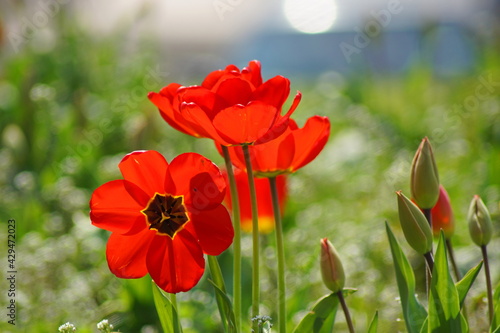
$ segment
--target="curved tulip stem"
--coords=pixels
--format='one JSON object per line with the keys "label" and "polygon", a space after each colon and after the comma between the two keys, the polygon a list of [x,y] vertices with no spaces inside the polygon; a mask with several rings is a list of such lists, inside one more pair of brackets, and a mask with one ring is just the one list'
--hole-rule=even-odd
{"label": "curved tulip stem", "polygon": [[[243,145],[242,148],[244,155],[250,193],[252,217],[252,243],[253,247],[252,266],[252,318],[259,316],[260,302],[260,276],[259,271],[260,259],[259,257],[260,253],[258,221],[258,210],[256,192],[251,159],[248,145]],[[258,329],[256,320],[253,322],[254,330]]]}
{"label": "curved tulip stem", "polygon": [[423,213],[427,220],[430,226],[432,227],[432,220],[431,209],[422,209]]}
{"label": "curved tulip stem", "polygon": [[343,310],[349,330],[350,333],[355,333],[355,331],[350,314],[346,303],[343,294],[342,290],[341,290],[336,293]]}
{"label": "curved tulip stem", "polygon": [[426,261],[426,268],[427,266],[426,274],[426,278],[427,296],[431,295],[430,294],[431,286],[432,273],[434,265],[434,260],[432,250],[424,254],[424,257]]}
{"label": "curved tulip stem", "polygon": [[451,241],[449,238],[446,238],[446,241],[445,241],[448,252],[448,255],[453,271],[457,282],[460,281],[461,277],[461,275],[456,262],[453,247]]}
{"label": "curved tulip stem", "polygon": [[493,307],[493,297],[491,280],[489,264],[486,245],[482,245],[481,248],[483,259],[485,271],[486,278],[487,292],[488,302],[489,322],[491,326],[491,324],[493,320],[493,316],[494,312]]}
{"label": "curved tulip stem", "polygon": [[241,278],[242,274],[241,257],[241,233],[239,200],[235,178],[228,148],[225,146],[221,145],[229,181],[233,218],[234,237],[233,244],[233,296],[236,331],[241,333]]}
{"label": "curved tulip stem", "polygon": [[270,177],[269,180],[274,213],[275,225],[276,241],[278,265],[278,327],[280,333],[286,333],[286,292],[285,269],[285,258],[283,236],[283,231],[279,201],[278,191],[277,190],[276,177]]}

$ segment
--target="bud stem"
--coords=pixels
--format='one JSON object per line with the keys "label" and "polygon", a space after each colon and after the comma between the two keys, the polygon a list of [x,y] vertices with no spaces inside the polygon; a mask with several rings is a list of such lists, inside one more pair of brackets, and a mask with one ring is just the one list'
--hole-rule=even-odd
{"label": "bud stem", "polygon": [[487,253],[487,249],[486,245],[482,245],[481,248],[483,259],[485,271],[486,279],[487,290],[488,302],[489,322],[491,326],[491,324],[493,320],[493,315],[494,311],[493,306],[493,297],[491,279],[490,275],[489,262]]}
{"label": "bud stem", "polygon": [[454,252],[452,244],[450,239],[447,238],[445,241],[448,252],[450,262],[457,282],[461,279],[461,275],[455,260]]}
{"label": "bud stem", "polygon": [[286,333],[286,292],[285,269],[285,257],[283,237],[283,232],[277,187],[276,181],[276,177],[270,177],[269,180],[272,199],[275,223],[276,242],[278,265],[278,331],[281,333]]}
{"label": "bud stem", "polygon": [[354,327],[352,321],[349,311],[344,298],[342,290],[341,290],[336,293],[336,294],[342,307],[343,311],[345,315],[346,321],[348,325],[349,331],[351,333],[355,333]]}
{"label": "bud stem", "polygon": [[[252,317],[258,317],[260,310],[260,276],[259,272],[260,258],[260,253],[258,219],[258,210],[256,192],[251,158],[248,145],[243,145],[242,148],[244,155],[247,172],[250,193],[252,217],[252,294]],[[255,331],[259,328],[256,321],[254,321],[252,325]]]}
{"label": "bud stem", "polygon": [[422,209],[423,212],[429,224],[429,226],[433,227],[432,226],[432,219],[431,210],[430,208],[428,209]]}
{"label": "bud stem", "polygon": [[224,156],[225,164],[228,176],[230,188],[230,193],[232,205],[233,221],[234,234],[233,247],[233,295],[235,319],[236,332],[241,332],[241,253],[241,241],[240,218],[240,209],[236,183],[228,149],[226,146],[221,145],[222,151]]}
{"label": "bud stem", "polygon": [[430,251],[424,254],[425,261],[426,259],[427,266],[430,272],[432,272],[434,264],[434,260],[433,256],[432,251]]}

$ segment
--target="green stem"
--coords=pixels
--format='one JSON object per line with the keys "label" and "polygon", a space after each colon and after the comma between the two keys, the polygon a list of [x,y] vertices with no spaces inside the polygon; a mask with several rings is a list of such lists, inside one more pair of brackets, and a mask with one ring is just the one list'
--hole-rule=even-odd
{"label": "green stem", "polygon": [[233,246],[233,297],[236,328],[237,332],[241,332],[241,287],[242,266],[241,265],[241,240],[240,209],[236,183],[228,148],[225,146],[221,146],[224,158],[229,181],[232,207],[234,235]]}
{"label": "green stem", "polygon": [[491,279],[490,275],[489,262],[488,258],[486,245],[482,245],[481,248],[482,252],[485,271],[486,278],[487,292],[488,302],[489,322],[491,326],[491,324],[493,320],[493,312],[494,314],[493,305],[493,297]]}
{"label": "green stem", "polygon": [[170,299],[171,303],[177,314],[177,316],[173,316],[173,321],[172,325],[177,328],[173,330],[176,332],[182,332],[181,325],[180,327],[180,322],[178,319],[180,316],[178,309],[177,302],[176,294],[174,293],[170,293]]}
{"label": "green stem", "polygon": [[354,327],[352,321],[349,311],[344,298],[342,290],[341,290],[337,292],[337,294],[338,298],[343,310],[349,330],[350,333],[355,333]]}
{"label": "green stem", "polygon": [[[259,316],[260,300],[260,279],[259,268],[260,262],[259,253],[260,253],[258,221],[258,210],[256,193],[252,165],[248,145],[243,145],[242,148],[244,155],[250,193],[252,217],[252,243],[253,247],[252,268],[252,318]],[[255,320],[253,323],[254,330],[258,329],[256,322]]]}
{"label": "green stem", "polygon": [[283,230],[280,209],[279,202],[279,198],[277,190],[276,177],[271,177],[269,180],[271,192],[273,207],[275,223],[276,245],[277,249],[278,271],[278,321],[279,333],[286,333],[286,292],[285,269],[285,257],[283,237]]}
{"label": "green stem", "polygon": [[427,266],[426,275],[426,279],[427,295],[429,298],[431,287],[432,272],[433,270],[434,264],[434,260],[432,250],[424,254],[424,257],[426,261],[426,268]]}

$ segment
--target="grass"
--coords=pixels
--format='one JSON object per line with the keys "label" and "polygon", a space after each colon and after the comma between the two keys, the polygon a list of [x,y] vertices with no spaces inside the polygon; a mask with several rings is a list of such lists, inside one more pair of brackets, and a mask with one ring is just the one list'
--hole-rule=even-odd
{"label": "grass", "polygon": [[[118,37],[98,41],[67,25],[51,53],[36,52],[29,44],[17,54],[4,53],[0,58],[0,131],[2,143],[0,150],[0,217],[2,224],[12,217],[16,222],[18,328],[27,332],[55,332],[58,326],[68,321],[74,323],[80,332],[96,332],[95,324],[106,317],[122,332],[157,332],[160,326],[155,312],[149,279],[119,280],[109,272],[105,259],[107,233],[90,225],[88,201],[93,190],[105,182],[120,177],[117,164],[124,154],[136,149],[156,149],[170,159],[186,151],[199,152],[223,166],[222,159],[208,140],[195,139],[175,131],[162,121],[156,109],[145,95],[177,79],[173,77],[151,76],[151,71],[164,61],[157,46],[143,40],[145,52],[123,55],[124,44]],[[428,136],[433,144],[442,182],[449,192],[455,210],[457,227],[454,239],[459,267],[463,273],[480,261],[481,252],[470,243],[465,217],[472,195],[480,194],[494,216],[496,230],[490,253],[498,253],[498,206],[500,199],[500,86],[496,83],[481,99],[475,94],[485,80],[500,81],[499,50],[489,45],[482,50],[474,72],[451,78],[436,77],[430,64],[417,63],[406,73],[392,77],[371,73],[337,80],[335,75],[324,75],[318,80],[291,78],[294,89],[302,90],[303,100],[295,115],[300,124],[314,114],[329,116],[332,123],[331,139],[315,162],[289,177],[290,195],[284,217],[288,296],[288,323],[291,330],[318,298],[328,292],[321,282],[319,267],[319,239],[328,236],[341,255],[347,276],[347,286],[359,289],[347,299],[358,331],[366,330],[368,321],[379,310],[379,332],[405,331],[384,226],[386,219],[405,245],[397,218],[395,190],[409,191],[409,170],[412,157],[422,137]],[[215,301],[209,283],[203,279],[195,289],[178,297],[185,332],[220,332]],[[273,247],[274,235],[263,235],[262,285],[263,313],[276,318],[276,262]],[[484,327],[484,291],[481,275],[468,300],[469,314],[478,327]],[[243,290],[250,290],[250,236],[244,235]],[[231,285],[231,254],[229,250],[220,257],[227,285]],[[492,255],[493,283],[499,283],[500,261]],[[414,269],[424,270],[424,262],[407,247]],[[453,106],[470,102],[474,97],[479,103],[460,110]],[[244,294],[244,309],[249,309],[250,293]],[[13,329],[3,319],[0,329],[5,332]],[[7,226],[0,228],[0,239],[7,239]],[[417,281],[420,294],[424,294],[424,281]],[[347,328],[339,314],[337,328]],[[200,78],[192,78],[190,84],[199,82]],[[2,48],[10,48],[5,39]]]}

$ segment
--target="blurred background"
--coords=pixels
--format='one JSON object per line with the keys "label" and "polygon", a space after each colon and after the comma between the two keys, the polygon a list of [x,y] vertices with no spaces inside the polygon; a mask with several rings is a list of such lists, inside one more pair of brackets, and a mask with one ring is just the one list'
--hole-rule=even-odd
{"label": "blurred background", "polygon": [[[300,90],[304,97],[294,116],[300,125],[313,114],[328,116],[333,124],[330,141],[316,160],[289,178],[289,199],[285,210],[289,327],[294,327],[317,298],[327,293],[319,274],[319,239],[328,236],[341,255],[347,275],[347,286],[359,289],[348,300],[356,325],[361,332],[378,309],[381,332],[405,331],[384,226],[387,219],[406,249],[416,270],[422,270],[425,263],[406,246],[397,220],[395,189],[409,194],[409,173],[412,157],[422,137],[428,136],[434,148],[442,183],[449,192],[456,216],[456,234],[453,240],[462,274],[480,261],[480,252],[469,240],[465,216],[473,194],[480,194],[494,216],[497,237],[500,194],[500,1],[488,0],[467,1],[357,0],[272,1],[256,0],[130,0],[125,1],[5,0],[0,1],[0,243],[2,272],[7,272],[7,220],[17,220],[16,261],[18,273],[16,282],[17,326],[8,325],[2,310],[1,332],[52,332],[69,320],[82,332],[97,332],[96,323],[106,317],[120,332],[160,332],[151,292],[150,279],[119,280],[109,272],[105,259],[105,245],[109,234],[90,225],[88,202],[93,190],[105,182],[121,177],[116,165],[126,153],[139,149],[156,149],[169,159],[188,150],[200,153],[223,165],[210,140],[191,138],[168,127],[146,95],[174,81],[186,85],[199,84],[207,73],[233,63],[241,69],[255,58],[262,62],[264,80],[280,74],[292,80],[292,91]],[[195,289],[179,296],[184,332],[221,332],[211,286],[203,279]],[[263,235],[263,313],[275,318],[276,289],[274,236]],[[485,307],[482,273],[467,301],[472,317],[471,327],[485,327]],[[496,238],[491,245],[493,283],[498,284],[500,271],[499,242]],[[231,250],[219,257],[230,287]],[[244,270],[250,277],[250,240],[247,234],[243,240],[245,256]],[[6,279],[1,279],[1,304],[8,304]],[[336,326],[340,333],[347,328],[340,314]],[[424,282],[419,280],[419,293],[425,294]]]}

